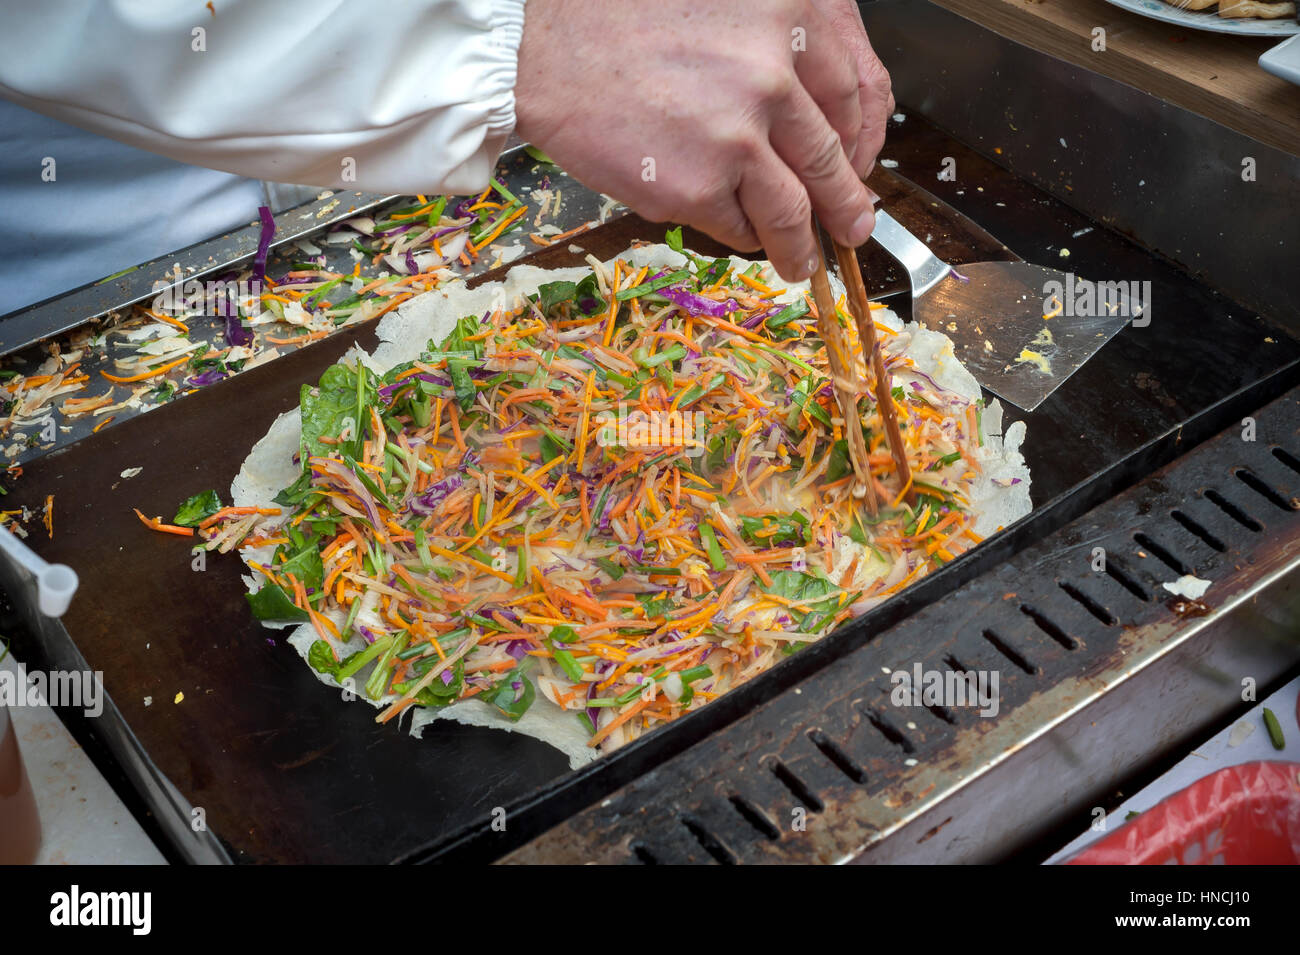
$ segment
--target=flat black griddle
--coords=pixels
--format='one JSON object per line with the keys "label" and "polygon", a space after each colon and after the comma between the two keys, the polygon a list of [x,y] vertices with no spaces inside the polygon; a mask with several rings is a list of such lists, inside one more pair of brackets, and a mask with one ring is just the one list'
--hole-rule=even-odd
{"label": "flat black griddle", "polygon": [[[300,382],[313,381],[354,342],[373,347],[372,329],[350,331],[211,387],[31,463],[5,505],[36,507],[55,494],[55,540],[28,540],[43,557],[75,566],[83,585],[64,623],[91,667],[104,672],[104,684],[151,758],[195,807],[237,862],[386,862],[458,830],[497,807],[532,806],[518,840],[612,790],[863,643],[884,626],[939,596],[1173,457],[1181,445],[1199,440],[1297,381],[1300,345],[1283,330],[1224,300],[1120,237],[1099,228],[1069,244],[1078,274],[1153,281],[1155,306],[1151,327],[1125,330],[1032,415],[1024,451],[1033,471],[1034,515],[903,595],[709,707],[573,775],[559,752],[528,738],[458,725],[433,724],[419,741],[394,727],[375,725],[371,707],[345,703],[316,680],[278,633],[261,628],[247,613],[238,558],[209,555],[206,572],[194,572],[187,544],[144,530],[130,509],[169,517],[179,499],[209,487],[226,492],[242,460],[278,414],[296,405]],[[939,166],[941,156],[957,156],[968,198],[962,205],[1010,247],[1032,261],[1050,236],[1092,223],[922,123],[912,120],[891,143],[891,153]],[[883,174],[872,181],[896,216],[953,263],[1010,254],[929,195]],[[660,241],[664,228],[628,216],[574,240],[602,259],[625,249],[634,239]],[[875,295],[902,289],[905,277],[873,248],[864,255],[865,273]],[[522,261],[553,268],[582,261],[563,244]],[[90,721],[74,729],[94,756],[96,727]],[[44,650],[19,640],[19,655],[38,664]],[[715,243],[687,234],[699,251],[721,252]],[[144,468],[134,479],[119,476],[132,466]]]}

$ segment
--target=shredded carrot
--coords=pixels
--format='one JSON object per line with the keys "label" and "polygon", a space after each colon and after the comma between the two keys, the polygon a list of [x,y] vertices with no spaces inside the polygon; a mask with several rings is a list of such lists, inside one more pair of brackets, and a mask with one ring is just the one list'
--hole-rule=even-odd
{"label": "shredded carrot", "polygon": [[192,528],[162,523],[161,518],[148,518],[137,508],[133,508],[134,512],[145,526],[153,530],[174,535],[190,537],[195,536]]}
{"label": "shredded carrot", "polygon": [[151,379],[189,362],[191,357],[187,356],[149,371],[126,377],[116,376],[102,370],[99,373],[105,378],[116,383],[129,383]]}

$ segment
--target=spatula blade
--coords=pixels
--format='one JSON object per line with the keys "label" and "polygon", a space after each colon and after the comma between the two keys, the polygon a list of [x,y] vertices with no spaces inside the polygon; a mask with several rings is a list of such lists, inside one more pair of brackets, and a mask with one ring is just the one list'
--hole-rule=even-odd
{"label": "spatula blade", "polygon": [[1101,305],[1088,311],[1101,313],[1080,316],[1064,301],[1061,314],[1045,319],[1044,304],[1055,288],[1067,289],[1068,277],[1062,272],[1022,262],[984,262],[957,267],[966,281],[951,274],[913,302],[913,318],[924,327],[945,333],[953,340],[956,355],[981,385],[1024,411],[1034,410],[1130,321],[1126,302],[1119,307]]}

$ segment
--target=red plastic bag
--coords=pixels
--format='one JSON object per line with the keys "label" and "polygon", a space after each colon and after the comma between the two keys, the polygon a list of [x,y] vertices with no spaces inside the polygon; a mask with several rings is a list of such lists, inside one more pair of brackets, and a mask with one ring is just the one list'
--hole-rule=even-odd
{"label": "red plastic bag", "polygon": [[1300,863],[1300,763],[1264,761],[1228,767],[1207,776],[1167,798],[1126,825],[1067,860],[1067,864],[1167,864],[1292,865]]}

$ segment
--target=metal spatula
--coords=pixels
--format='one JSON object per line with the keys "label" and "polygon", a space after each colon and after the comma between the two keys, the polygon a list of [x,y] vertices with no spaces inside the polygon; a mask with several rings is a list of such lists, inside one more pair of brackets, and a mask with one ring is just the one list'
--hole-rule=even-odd
{"label": "metal spatula", "polygon": [[874,238],[909,271],[912,287],[914,320],[924,327],[947,334],[953,340],[956,356],[984,387],[1025,411],[1032,411],[1129,322],[1137,306],[1120,287],[1120,301],[1115,301],[1115,285],[1108,287],[1105,303],[1095,296],[1086,316],[1076,314],[1074,291],[1080,281],[1059,271],[1019,261],[998,261],[964,264],[956,272],[884,210],[877,208]]}

